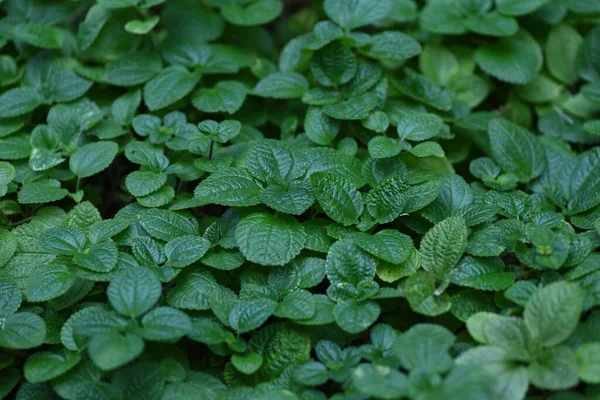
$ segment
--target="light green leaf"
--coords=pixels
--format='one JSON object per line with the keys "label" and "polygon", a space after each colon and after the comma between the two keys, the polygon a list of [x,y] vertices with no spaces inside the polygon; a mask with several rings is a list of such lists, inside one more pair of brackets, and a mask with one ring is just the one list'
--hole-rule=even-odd
{"label": "light green leaf", "polygon": [[141,35],[144,35],[150,32],[158,23],[160,19],[159,15],[155,15],[145,20],[132,20],[128,21],[125,25],[125,30],[130,33]]}
{"label": "light green leaf", "polygon": [[505,272],[504,264],[500,259],[494,258],[484,258],[465,256],[461,261],[456,268],[452,271],[451,276],[452,283],[462,286],[469,287],[480,290],[486,290],[497,291],[507,289],[516,279],[515,273],[511,272]]}
{"label": "light green leaf", "polygon": [[545,51],[546,63],[549,71],[554,77],[567,84],[571,84],[577,80],[576,60],[577,54],[583,42],[583,39],[576,29],[566,24],[561,24],[554,27],[548,34],[545,47]]}
{"label": "light green leaf", "polygon": [[104,371],[112,370],[122,366],[128,363],[137,357],[144,350],[144,343],[143,339],[136,335],[127,333],[123,334],[113,331],[107,333],[94,335],[88,346],[89,355],[91,359],[97,367]]}
{"label": "light green leaf", "polygon": [[328,145],[338,135],[340,128],[339,121],[331,118],[327,115],[321,107],[310,107],[306,113],[304,121],[304,126],[305,132],[309,139],[320,145]]}
{"label": "light green leaf", "polygon": [[595,384],[600,383],[600,342],[594,342],[592,343],[586,343],[579,346],[575,353],[578,366],[579,376],[584,382]]}
{"label": "light green leaf", "polygon": [[130,193],[135,196],[146,196],[157,191],[159,189],[167,182],[167,174],[161,172],[143,171],[135,171],[126,176],[125,182],[125,186]]}
{"label": "light green leaf", "polygon": [[194,219],[188,218],[174,212],[165,210],[154,209],[145,211],[139,214],[138,219],[141,225],[151,236],[164,241],[168,241],[177,237],[187,235],[199,235],[197,223]]}
{"label": "light green leaf", "polygon": [[25,280],[25,287],[24,294],[29,302],[44,302],[55,298],[67,292],[74,282],[75,278],[71,273],[67,265],[63,264],[53,263],[44,265],[36,269],[35,273]]}
{"label": "light green leaf", "polygon": [[534,340],[545,346],[554,346],[560,344],[571,334],[578,324],[583,305],[583,292],[576,283],[556,282],[544,287],[531,296],[525,308],[524,315],[525,322]]}
{"label": "light green leaf", "polygon": [[563,346],[543,350],[536,360],[528,367],[528,374],[530,382],[538,388],[550,390],[556,390],[567,389],[577,384],[578,378],[577,362],[574,352],[569,347]]}
{"label": "light green leaf", "polygon": [[530,0],[525,2],[518,0],[495,0],[497,8],[501,13],[509,15],[519,16],[531,13],[546,4],[550,0]]}
{"label": "light green leaf", "polygon": [[419,370],[429,373],[442,373],[448,371],[452,366],[453,361],[448,352],[454,343],[455,337],[450,331],[442,326],[431,324],[417,324],[401,335],[396,340],[394,346],[394,350],[403,367],[410,370]]}
{"label": "light green leaf", "polygon": [[378,97],[373,93],[368,92],[359,95],[353,96],[348,99],[341,102],[325,105],[324,110],[327,115],[333,118],[344,120],[359,120],[367,118],[371,110],[372,110],[378,105]]}
{"label": "light green leaf", "polygon": [[231,362],[236,369],[246,375],[250,375],[256,372],[261,366],[263,362],[263,357],[259,354],[253,352],[243,355],[237,354],[233,354],[231,358]]}

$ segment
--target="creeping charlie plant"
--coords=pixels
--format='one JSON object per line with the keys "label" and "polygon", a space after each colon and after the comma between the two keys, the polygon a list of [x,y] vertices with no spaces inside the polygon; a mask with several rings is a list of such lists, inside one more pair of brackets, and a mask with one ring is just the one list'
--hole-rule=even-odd
{"label": "creeping charlie plant", "polygon": [[385,399],[441,400],[600,400],[600,0],[0,0],[0,400],[352,400]]}

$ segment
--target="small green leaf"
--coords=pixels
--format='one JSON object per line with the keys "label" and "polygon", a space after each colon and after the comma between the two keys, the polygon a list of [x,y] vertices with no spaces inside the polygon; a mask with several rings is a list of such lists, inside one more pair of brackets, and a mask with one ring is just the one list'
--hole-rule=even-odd
{"label": "small green leaf", "polygon": [[278,99],[288,99],[300,97],[308,90],[309,85],[306,79],[300,74],[292,72],[276,72],[269,75],[258,82],[253,90],[254,95],[262,97],[268,97]]}
{"label": "small green leaf", "polygon": [[130,33],[141,35],[144,35],[148,33],[159,23],[160,17],[155,15],[143,21],[141,20],[131,20],[125,24],[125,30]]}

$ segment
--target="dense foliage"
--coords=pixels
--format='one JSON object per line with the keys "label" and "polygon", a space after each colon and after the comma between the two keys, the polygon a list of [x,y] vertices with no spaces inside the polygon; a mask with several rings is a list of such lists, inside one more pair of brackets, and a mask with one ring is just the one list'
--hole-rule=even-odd
{"label": "dense foliage", "polygon": [[598,0],[0,0],[0,397],[27,400],[245,400],[400,399],[439,400],[600,399],[600,118],[600,9]]}

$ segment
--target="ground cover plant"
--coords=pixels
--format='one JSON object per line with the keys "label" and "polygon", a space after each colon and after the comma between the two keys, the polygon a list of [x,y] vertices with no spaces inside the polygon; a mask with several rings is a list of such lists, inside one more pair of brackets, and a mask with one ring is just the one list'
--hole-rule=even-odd
{"label": "ground cover plant", "polygon": [[568,400],[600,399],[600,79],[600,0],[0,0],[0,398],[90,400],[316,400],[329,399],[508,400],[531,399]]}

